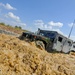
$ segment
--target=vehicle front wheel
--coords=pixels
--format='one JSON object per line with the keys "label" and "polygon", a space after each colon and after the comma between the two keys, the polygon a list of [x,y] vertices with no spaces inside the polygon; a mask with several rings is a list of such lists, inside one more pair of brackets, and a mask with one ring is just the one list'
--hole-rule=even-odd
{"label": "vehicle front wheel", "polygon": [[37,47],[42,48],[40,49],[45,49],[45,43],[44,45],[43,41],[37,40],[39,41],[35,41]]}

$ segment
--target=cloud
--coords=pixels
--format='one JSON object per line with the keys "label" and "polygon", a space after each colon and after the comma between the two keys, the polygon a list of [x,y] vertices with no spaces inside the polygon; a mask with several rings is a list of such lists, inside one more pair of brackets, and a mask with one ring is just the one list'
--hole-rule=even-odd
{"label": "cloud", "polygon": [[5,15],[5,16],[10,18],[18,22],[20,22],[21,21],[19,16],[14,15],[12,12],[9,12],[9,13]]}
{"label": "cloud", "polygon": [[48,23],[50,26],[61,27],[63,26],[63,23],[59,22],[55,22],[51,21]]}
{"label": "cloud", "polygon": [[19,23],[18,24],[22,26],[26,26],[26,23],[21,23],[23,22]]}
{"label": "cloud", "polygon": [[44,24],[44,29],[51,30],[52,28],[52,26],[48,26],[47,23],[45,26]]}
{"label": "cloud", "polygon": [[63,35],[63,32],[59,29],[52,29],[53,31],[57,31],[59,33]]}
{"label": "cloud", "polygon": [[8,3],[5,4],[1,3],[0,4],[0,22],[2,22],[8,25],[10,25],[14,27],[15,26],[21,26],[23,29],[26,28],[26,23],[22,22],[19,16],[16,15],[12,12],[4,13],[2,12],[2,8],[4,8],[8,10],[16,10],[16,8],[15,8]]}
{"label": "cloud", "polygon": [[56,31],[61,34],[63,34],[63,32],[58,28],[54,29],[56,28],[53,28],[54,26],[57,27],[55,26],[62,27],[63,25],[64,24],[59,22],[55,23],[52,21],[46,24],[42,21],[44,20],[35,20],[34,23],[35,27],[36,25],[38,29],[39,28],[46,30]]}
{"label": "cloud", "polygon": [[0,22],[3,22],[8,25],[15,26],[20,26],[24,29],[26,27],[26,23],[23,23],[20,18],[20,17],[15,15],[11,12],[7,12],[9,13],[5,14],[5,16],[0,17]]}
{"label": "cloud", "polygon": [[[71,27],[73,26],[73,23],[69,23],[68,26]],[[75,27],[75,24],[74,25]]]}
{"label": "cloud", "polygon": [[41,20],[35,20],[34,22],[36,23],[33,23],[37,26],[39,26],[41,28],[45,27],[44,26],[44,22]]}
{"label": "cloud", "polygon": [[52,26],[50,26],[44,23],[43,20],[36,20],[35,19],[34,24],[37,28],[45,29],[49,29],[48,30],[52,29]]}
{"label": "cloud", "polygon": [[14,26],[21,26],[23,30],[25,27],[26,29],[26,23],[20,22],[11,21],[13,27]]}
{"label": "cloud", "polygon": [[14,20],[9,20],[4,18],[0,18],[0,22],[2,22],[8,25],[10,25],[14,27],[15,26],[21,26],[23,30],[25,27],[26,29],[26,23],[13,21]]}
{"label": "cloud", "polygon": [[71,39],[75,41],[75,36],[70,36]]}
{"label": "cloud", "polygon": [[[55,27],[62,27],[63,25],[64,24],[60,22],[56,22],[56,23],[52,21],[51,21],[46,24],[42,21],[44,20],[35,20],[34,22],[35,23],[33,24],[39,28],[50,30],[52,30],[54,26]],[[61,34],[63,32],[61,32],[57,29]]]}
{"label": "cloud", "polygon": [[16,10],[16,8],[12,7],[9,3],[3,4],[4,3],[0,3],[0,6],[4,7],[5,9],[12,10]]}

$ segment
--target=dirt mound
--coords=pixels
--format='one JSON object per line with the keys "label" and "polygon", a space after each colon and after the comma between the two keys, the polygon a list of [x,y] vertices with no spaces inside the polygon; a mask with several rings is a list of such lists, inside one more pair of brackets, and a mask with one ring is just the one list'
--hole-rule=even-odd
{"label": "dirt mound", "polygon": [[25,31],[27,30],[18,29],[11,26],[3,25],[0,24],[0,29],[1,29],[13,32],[19,34],[20,34]]}
{"label": "dirt mound", "polygon": [[36,47],[34,43],[28,43],[24,41],[22,41],[17,38],[16,37],[3,34],[0,34],[0,75],[75,75],[75,54],[73,53],[68,54],[54,53],[55,54],[51,53],[47,53],[45,50],[41,50]]}

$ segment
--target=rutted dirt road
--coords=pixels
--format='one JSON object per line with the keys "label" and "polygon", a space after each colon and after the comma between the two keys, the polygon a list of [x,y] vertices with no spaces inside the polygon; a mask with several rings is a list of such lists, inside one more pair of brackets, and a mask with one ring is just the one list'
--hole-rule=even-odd
{"label": "rutted dirt road", "polygon": [[6,34],[0,34],[0,75],[75,75],[75,53],[66,54],[56,53],[49,53],[44,50],[38,49],[35,45],[34,43],[30,43],[23,41],[20,40],[14,36],[4,35]]}

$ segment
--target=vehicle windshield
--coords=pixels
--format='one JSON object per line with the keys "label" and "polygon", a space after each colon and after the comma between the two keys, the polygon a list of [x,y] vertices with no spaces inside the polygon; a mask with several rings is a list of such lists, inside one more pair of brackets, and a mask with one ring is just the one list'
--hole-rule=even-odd
{"label": "vehicle windshield", "polygon": [[51,39],[54,39],[56,35],[56,33],[51,31],[49,32],[44,31],[40,31],[40,35],[47,37]]}

